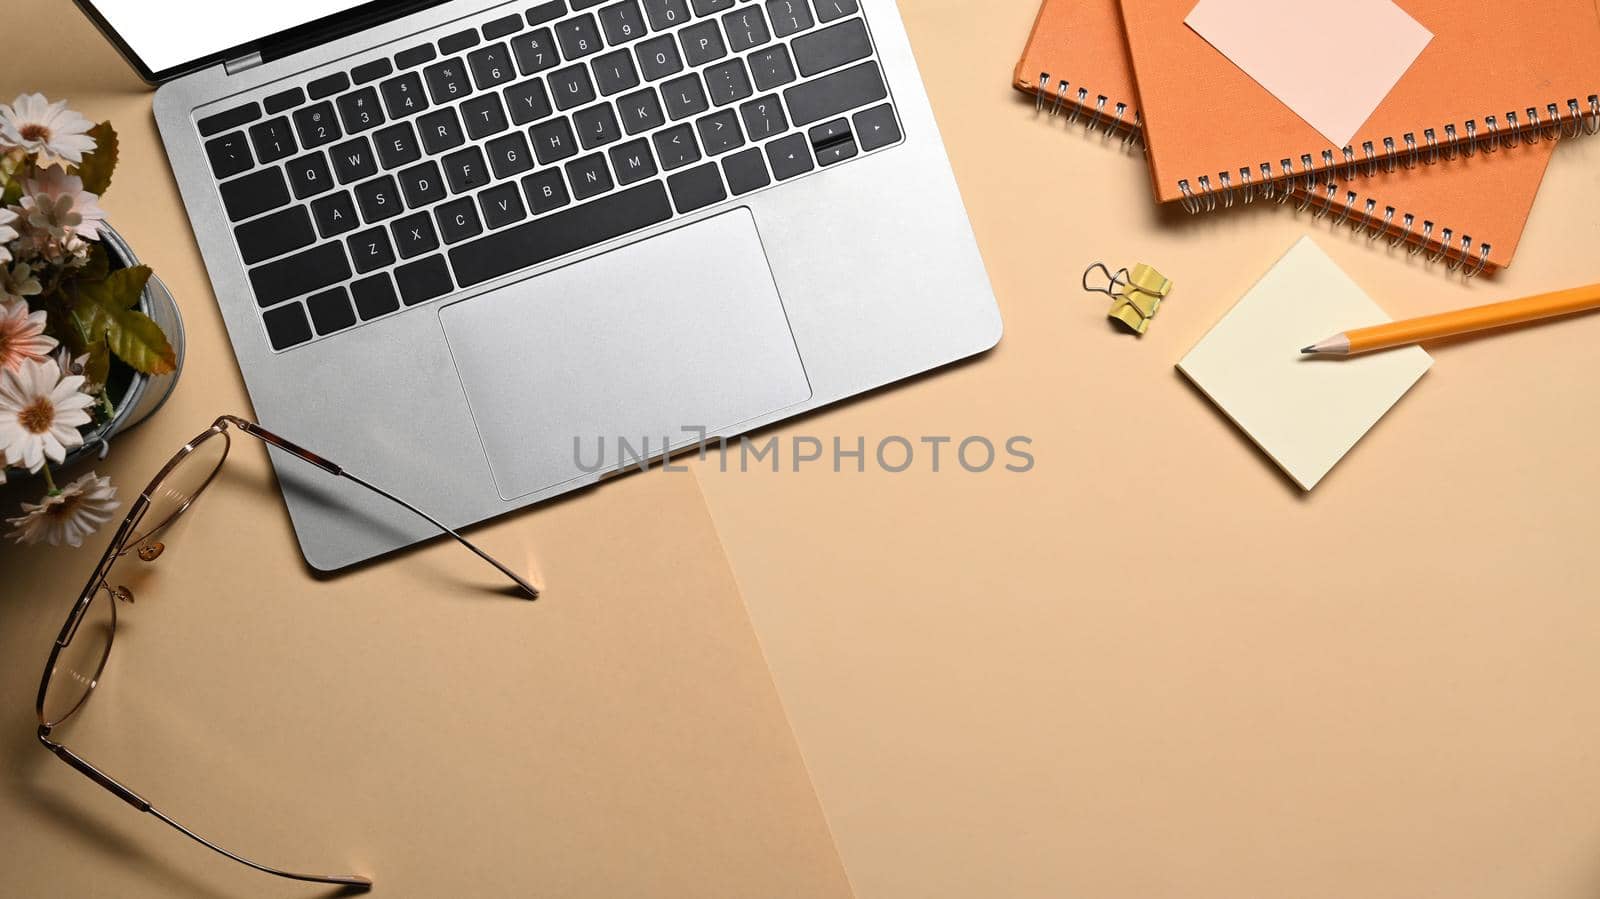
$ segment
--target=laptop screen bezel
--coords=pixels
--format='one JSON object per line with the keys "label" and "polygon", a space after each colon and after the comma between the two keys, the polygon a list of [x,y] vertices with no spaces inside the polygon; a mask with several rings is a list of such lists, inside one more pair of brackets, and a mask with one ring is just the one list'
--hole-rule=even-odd
{"label": "laptop screen bezel", "polygon": [[75,4],[113,45],[146,84],[158,85],[211,66],[259,52],[264,62],[283,57],[439,4],[445,0],[373,0],[330,15],[158,71],[152,70],[95,6],[94,0],[74,0]]}

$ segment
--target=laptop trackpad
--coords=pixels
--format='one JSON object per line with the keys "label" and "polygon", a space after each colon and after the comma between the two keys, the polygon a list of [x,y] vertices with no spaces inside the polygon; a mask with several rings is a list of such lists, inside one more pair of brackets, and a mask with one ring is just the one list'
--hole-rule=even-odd
{"label": "laptop trackpad", "polygon": [[443,308],[439,315],[501,497],[510,501],[635,458],[698,443],[697,428],[714,437],[741,423],[810,399],[811,391],[750,211],[742,208]]}

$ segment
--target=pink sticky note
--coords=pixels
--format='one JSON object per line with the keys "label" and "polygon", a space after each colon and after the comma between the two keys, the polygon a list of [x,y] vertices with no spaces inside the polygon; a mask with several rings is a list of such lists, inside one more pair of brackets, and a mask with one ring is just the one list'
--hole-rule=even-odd
{"label": "pink sticky note", "polygon": [[1256,0],[1200,0],[1185,20],[1187,25],[1290,109],[1329,139],[1334,147],[1346,146],[1434,36],[1391,0],[1342,0],[1327,13],[1340,21],[1353,23],[1359,35],[1359,61],[1330,68],[1325,48],[1312,48],[1292,29],[1286,28],[1276,6]]}

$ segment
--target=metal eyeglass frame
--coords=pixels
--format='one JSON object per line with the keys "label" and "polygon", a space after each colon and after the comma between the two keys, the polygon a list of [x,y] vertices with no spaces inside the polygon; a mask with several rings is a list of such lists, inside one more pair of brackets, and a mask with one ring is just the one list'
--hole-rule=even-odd
{"label": "metal eyeglass frame", "polygon": [[[336,477],[344,478],[417,514],[509,577],[530,600],[540,595],[534,586],[453,530],[421,510],[346,471],[342,467],[283,438],[250,421],[231,415],[222,415],[212,426],[185,445],[161,470],[137,498],[72,609],[49,655],[37,696],[38,736],[41,743],[60,759],[136,809],[151,814],[193,840],[229,858],[260,871],[288,879],[361,888],[371,887],[372,880],[362,876],[295,873],[258,863],[211,842],[160,811],[145,798],[82,758],[64,745],[50,740],[53,729],[67,720],[87,702],[99,680],[114,642],[117,604],[132,599],[125,589],[106,583],[113,565],[137,543],[138,557],[149,563],[157,558],[164,547],[154,538],[163,533],[187,510],[221,470],[231,446],[230,426],[288,453]],[[88,687],[72,707],[51,721],[45,713],[46,698],[61,652],[71,644],[90,604],[103,589],[110,607],[111,630]],[[181,506],[134,541],[133,536],[163,481],[206,440],[223,439],[223,450],[211,472]]]}

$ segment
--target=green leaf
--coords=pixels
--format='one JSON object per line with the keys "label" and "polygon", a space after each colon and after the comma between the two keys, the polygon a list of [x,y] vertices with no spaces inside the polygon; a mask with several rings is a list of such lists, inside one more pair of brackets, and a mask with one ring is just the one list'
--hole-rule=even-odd
{"label": "green leaf", "polygon": [[84,365],[84,374],[88,385],[104,385],[109,377],[110,351],[105,340],[100,340],[93,343],[88,352],[88,357]]}
{"label": "green leaf", "polygon": [[102,122],[91,129],[88,133],[96,142],[96,149],[83,157],[83,161],[77,166],[75,172],[82,180],[86,191],[103,196],[110,185],[113,173],[118,162],[119,142],[115,131],[109,122]]}
{"label": "green leaf", "polygon": [[74,323],[91,345],[102,338],[115,356],[135,369],[146,374],[164,374],[176,369],[176,355],[159,326],[149,317],[134,308],[152,271],[145,265],[115,271],[102,282],[78,284],[78,300],[72,311]]}

